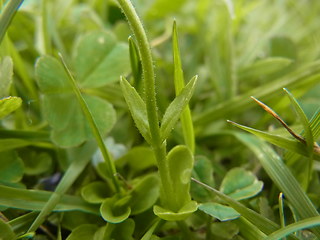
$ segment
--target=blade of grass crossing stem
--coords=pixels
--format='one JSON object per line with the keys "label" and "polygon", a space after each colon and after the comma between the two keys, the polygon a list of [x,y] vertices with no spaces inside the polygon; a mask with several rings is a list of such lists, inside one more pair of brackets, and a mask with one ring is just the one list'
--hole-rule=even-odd
{"label": "blade of grass crossing stem", "polygon": [[[290,171],[280,158],[268,144],[255,137],[248,134],[240,133],[233,133],[234,136],[252,150],[255,154],[259,160],[261,164],[269,176],[278,187],[284,194],[291,204],[303,219],[318,216],[319,214],[309,198],[308,197]],[[313,228],[313,231],[320,238],[320,227]]]}
{"label": "blade of grass crossing stem", "polygon": [[277,240],[282,238],[290,234],[298,231],[303,229],[307,229],[311,228],[318,227],[320,226],[320,216],[315,217],[309,218],[308,218],[289,225],[276,231],[268,236],[265,240]]}
{"label": "blade of grass crossing stem", "polygon": [[113,184],[117,191],[121,190],[120,189],[119,183],[116,177],[116,169],[113,161],[105,145],[102,137],[97,126],[93,117],[87,104],[82,96],[81,92],[78,87],[74,78],[66,64],[63,59],[62,55],[60,54],[59,54],[65,70],[67,73],[69,77],[70,83],[77,98],[77,99],[81,106],[81,108],[87,120],[101,152],[105,162],[107,166],[109,176],[112,180]]}
{"label": "blade of grass crossing stem", "polygon": [[233,221],[238,225],[241,235],[247,240],[251,240],[264,239],[268,236],[261,231],[253,224],[243,217],[241,217]]}
{"label": "blade of grass crossing stem", "polygon": [[[274,222],[270,220],[250,209],[245,206],[239,202],[230,197],[215,189],[193,178],[192,179],[193,181],[199,184],[208,189],[225,202],[231,207],[239,213],[241,214],[241,216],[251,223],[256,227],[262,232],[266,234],[270,234],[276,231],[280,228],[280,226]],[[295,237],[290,235],[290,239],[298,239]]]}
{"label": "blade of grass crossing stem", "polygon": [[[173,50],[174,72],[174,81],[176,96],[181,92],[185,85],[182,67],[179,47],[178,40],[178,35],[177,30],[176,23],[174,20],[173,27],[172,37],[173,39]],[[193,152],[194,154],[195,146],[194,131],[192,119],[190,109],[188,104],[181,114],[180,120],[181,120],[183,134],[186,145],[190,148],[191,152]]]}
{"label": "blade of grass crossing stem", "polygon": [[7,2],[2,11],[0,17],[0,43],[1,43],[9,25],[18,9],[20,6],[22,4],[23,0],[10,0],[12,1],[7,1]]}
{"label": "blade of grass crossing stem", "polygon": [[47,216],[55,207],[61,199],[63,194],[68,190],[73,183],[81,173],[89,162],[91,157],[93,153],[92,147],[90,143],[86,143],[83,147],[79,152],[79,157],[75,157],[73,162],[71,163],[60,182],[54,192],[41,210],[38,216],[29,228],[28,232],[34,232],[43,222]]}
{"label": "blade of grass crossing stem", "polygon": [[182,90],[178,96],[172,101],[166,110],[161,123],[160,134],[161,132],[161,137],[162,141],[166,140],[172,130],[177,122],[183,111],[187,105],[192,96],[195,86],[197,80],[197,76],[194,76],[189,82]]}

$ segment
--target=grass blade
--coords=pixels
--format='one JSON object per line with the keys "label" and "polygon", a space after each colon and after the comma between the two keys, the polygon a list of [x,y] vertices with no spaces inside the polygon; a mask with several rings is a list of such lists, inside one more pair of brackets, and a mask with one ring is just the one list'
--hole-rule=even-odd
{"label": "grass blade", "polygon": [[[304,143],[301,142],[296,140],[283,137],[269,133],[258,130],[248,127],[239,124],[231,121],[227,121],[238,127],[257,136],[262,138],[267,141],[277,146],[288,150],[299,154],[307,157],[310,155],[309,154]],[[313,157],[316,159],[320,160],[320,156],[316,153]]]}
{"label": "grass blade", "polygon": [[318,216],[316,217],[308,218],[289,225],[285,227],[280,229],[273,233],[268,236],[265,240],[277,240],[282,238],[290,234],[303,229],[312,228],[320,225],[320,216]]}
{"label": "grass blade", "polygon": [[[257,138],[247,134],[239,133],[233,133],[234,136],[252,150],[255,154],[263,167],[273,181],[284,194],[291,204],[303,219],[318,216],[319,214],[311,201],[301,187],[290,171],[277,154],[271,149],[269,145]],[[313,229],[313,231],[319,238],[320,234],[320,227],[318,227]]]}
{"label": "grass blade", "polygon": [[[21,189],[0,185],[1,196],[0,197],[0,205],[15,208],[34,211],[40,211],[46,204],[51,197],[56,194],[51,192],[38,190],[33,190]],[[99,215],[99,208],[92,204],[85,202],[81,197],[66,195],[61,195],[61,201],[53,209],[53,211],[72,211],[77,210],[89,213]]]}
{"label": "grass blade", "polygon": [[195,86],[197,80],[197,76],[194,76],[190,81],[183,89],[180,93],[170,104],[166,110],[166,111],[163,117],[160,130],[161,134],[162,141],[163,141],[167,138],[177,122],[181,114],[185,108],[189,101],[192,96]]}
{"label": "grass blade", "polygon": [[4,7],[0,16],[0,43],[1,43],[8,27],[14,16],[16,12],[20,6],[22,4],[23,0],[9,0],[11,1],[7,1],[6,5]]}
{"label": "grass blade", "polygon": [[[179,47],[178,40],[178,35],[176,26],[176,22],[174,20],[172,36],[173,45],[173,49],[174,71],[174,81],[176,96],[181,92],[185,85],[182,67]],[[195,148],[195,142],[194,129],[190,110],[189,105],[187,105],[181,114],[180,120],[181,120],[182,129],[185,142],[192,152],[194,152]]]}

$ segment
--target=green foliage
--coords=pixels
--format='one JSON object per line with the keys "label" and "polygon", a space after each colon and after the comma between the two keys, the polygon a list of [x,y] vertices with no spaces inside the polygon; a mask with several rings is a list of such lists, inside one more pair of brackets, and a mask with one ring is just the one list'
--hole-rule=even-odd
{"label": "green foliage", "polygon": [[[320,191],[319,172],[320,148],[318,144],[320,133],[319,89],[320,71],[319,17],[320,2],[252,0],[233,1],[229,0],[169,0],[68,1],[62,0],[22,0],[0,2],[0,239],[115,239],[119,240],[178,239],[190,240],[215,239],[272,239],[307,240],[320,238],[319,221]],[[267,112],[262,111],[251,101],[250,96],[257,103]]]}
{"label": "green foliage", "polygon": [[[63,147],[72,147],[80,144],[92,136],[89,125],[82,111],[79,103],[73,99],[75,98],[71,85],[68,80],[68,76],[63,67],[57,60],[49,56],[46,56],[39,59],[36,64],[36,74],[40,88],[44,95],[43,104],[42,108],[43,108],[44,115],[53,129],[51,137],[52,137],[53,141]],[[102,134],[104,134],[111,129],[114,124],[116,119],[114,110],[111,104],[101,99],[94,96],[86,96],[85,99],[90,108],[99,129]],[[100,110],[104,108],[104,112]]]}

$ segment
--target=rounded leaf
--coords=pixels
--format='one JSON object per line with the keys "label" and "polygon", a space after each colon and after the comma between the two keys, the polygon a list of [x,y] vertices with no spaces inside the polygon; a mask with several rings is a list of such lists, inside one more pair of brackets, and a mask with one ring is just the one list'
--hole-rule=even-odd
{"label": "rounded leaf", "polygon": [[66,240],[84,240],[91,239],[92,237],[98,229],[98,226],[97,226],[93,224],[83,224],[73,230],[71,234],[70,234]]}
{"label": "rounded leaf", "polygon": [[129,206],[129,202],[131,198],[131,196],[126,196],[121,198],[117,195],[113,196],[115,197],[105,199],[102,204],[100,208],[100,212],[103,218],[108,222],[114,223],[118,223],[122,222],[127,219],[130,215],[131,213],[131,209]]}
{"label": "rounded leaf", "polygon": [[178,212],[174,212],[170,210],[162,208],[162,207],[156,205],[153,209],[154,214],[158,216],[160,218],[167,221],[180,221],[185,219],[191,215],[192,213],[196,211],[198,207],[197,202],[193,201],[191,201],[184,205]]}
{"label": "rounded leaf", "polygon": [[101,203],[105,200],[104,199],[108,197],[108,187],[106,183],[101,181],[95,181],[97,182],[93,182],[83,187],[81,191],[81,195],[87,202],[94,203]]}
{"label": "rounded leaf", "polygon": [[247,199],[256,195],[262,190],[263,186],[263,182],[259,181],[254,174],[241,168],[234,168],[227,173],[222,182],[220,187],[220,191],[229,196],[237,200]]}
{"label": "rounded leaf", "polygon": [[134,188],[131,193],[132,198],[130,202],[130,205],[132,210],[132,214],[138,214],[143,212],[152,207],[157,200],[159,196],[159,182],[160,184],[159,178],[155,175],[149,175],[142,179]]}

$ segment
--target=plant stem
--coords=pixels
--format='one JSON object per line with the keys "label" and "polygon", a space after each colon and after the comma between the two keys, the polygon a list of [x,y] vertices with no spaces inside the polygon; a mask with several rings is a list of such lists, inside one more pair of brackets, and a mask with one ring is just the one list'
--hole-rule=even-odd
{"label": "plant stem", "polygon": [[155,89],[155,76],[153,66],[153,62],[149,43],[145,32],[142,24],[132,4],[129,0],[118,0],[119,5],[126,16],[130,25],[131,29],[135,36],[138,41],[138,47],[140,52],[141,60],[143,70],[145,93],[145,98],[150,131],[152,137],[152,141],[153,145],[157,145],[161,144],[158,115],[157,111],[157,107]]}
{"label": "plant stem", "polygon": [[162,140],[160,134],[159,122],[157,110],[156,94],[155,89],[155,78],[153,62],[150,46],[144,29],[142,24],[130,0],[118,0],[120,7],[126,16],[132,31],[137,39],[139,52],[140,52],[141,61],[143,72],[144,82],[145,98],[147,114],[149,124],[149,128],[151,136],[151,146],[153,149],[158,164],[158,168],[161,180],[162,185],[165,189],[165,191],[162,191],[162,200],[164,204],[170,202],[170,196],[174,195],[171,180],[169,174],[168,167],[166,161],[166,144]]}

